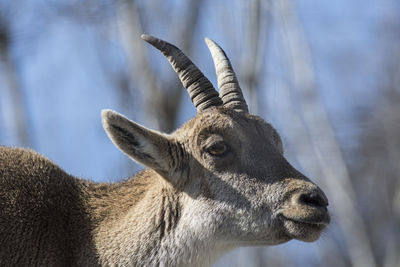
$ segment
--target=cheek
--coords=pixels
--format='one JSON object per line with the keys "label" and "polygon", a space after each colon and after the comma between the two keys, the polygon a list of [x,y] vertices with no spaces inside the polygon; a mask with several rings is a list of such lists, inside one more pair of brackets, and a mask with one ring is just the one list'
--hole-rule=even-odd
{"label": "cheek", "polygon": [[187,184],[186,183],[183,191],[187,193],[191,197],[195,199],[201,198],[210,199],[218,199],[229,191],[229,188],[226,183],[218,174],[218,172],[212,169],[216,166],[214,165],[208,166],[206,167],[197,161],[190,164],[190,172]]}
{"label": "cheek", "polygon": [[255,179],[248,178],[243,180],[234,186],[240,191],[241,197],[246,199],[247,203],[246,208],[250,209],[255,214],[265,215],[270,216],[279,209],[283,199],[284,195],[284,189],[279,182],[274,183],[270,183],[262,181]]}

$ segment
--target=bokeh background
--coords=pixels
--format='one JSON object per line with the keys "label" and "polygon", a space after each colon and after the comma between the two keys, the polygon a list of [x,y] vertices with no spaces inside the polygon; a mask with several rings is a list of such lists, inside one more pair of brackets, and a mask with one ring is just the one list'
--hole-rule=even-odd
{"label": "bokeh background", "polygon": [[174,43],[190,56],[216,86],[216,80],[212,61],[204,41],[206,35],[218,42],[231,58],[252,113],[258,114],[275,126],[283,137],[286,156],[293,165],[322,187],[330,200],[332,223],[319,241],[312,243],[294,241],[275,247],[240,248],[224,256],[215,266],[375,266],[400,267],[400,2],[395,0],[250,0],[246,1],[230,0],[221,1],[205,0],[0,0],[0,145],[30,147],[50,158],[71,174],[103,182],[117,181],[130,176],[142,167],[132,162],[110,143],[101,126],[100,109],[112,108],[148,127],[169,132],[195,115],[195,109],[171,68],[160,53],[140,39],[140,33],[148,33]]}

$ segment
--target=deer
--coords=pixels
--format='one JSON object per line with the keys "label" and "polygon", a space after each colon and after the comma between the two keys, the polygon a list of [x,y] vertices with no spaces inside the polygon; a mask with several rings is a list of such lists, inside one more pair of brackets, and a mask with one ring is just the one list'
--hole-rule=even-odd
{"label": "deer", "polygon": [[145,166],[144,170],[123,181],[110,183],[98,183],[70,175],[44,156],[29,149],[0,146],[0,266],[204,266],[211,265],[227,252],[241,246],[265,246],[281,244],[293,239],[309,242],[316,241],[330,222],[327,197],[319,187],[292,166],[284,157],[281,137],[275,129],[260,117],[250,113],[231,63],[222,48],[211,39],[205,38],[215,65],[218,87],[218,92],[194,63],[176,46],[155,37],[143,34],[141,38],[159,50],[169,61],[189,95],[197,111],[197,115],[170,134],[149,129],[112,110],[103,110],[101,115],[103,128],[111,140],[120,150],[133,160]]}

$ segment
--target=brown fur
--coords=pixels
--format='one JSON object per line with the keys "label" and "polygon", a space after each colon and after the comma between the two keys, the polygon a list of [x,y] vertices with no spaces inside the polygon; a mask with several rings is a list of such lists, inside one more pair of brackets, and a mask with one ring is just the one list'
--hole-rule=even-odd
{"label": "brown fur", "polygon": [[[127,214],[133,213],[138,215],[131,224],[144,224],[143,220],[148,220],[148,213],[152,215],[156,228],[143,238],[152,240],[155,247],[165,235],[174,228],[179,218],[179,202],[170,186],[157,178],[153,171],[147,170],[140,173],[135,177],[115,184],[97,183],[73,177],[62,170],[52,162],[34,151],[18,148],[0,147],[0,239],[2,245],[0,251],[0,266],[33,266],[38,264],[42,266],[89,266],[101,265],[96,240],[104,243],[104,235],[122,221]],[[161,198],[161,202],[154,202],[154,196]],[[146,217],[141,217],[142,213],[146,213]]]}

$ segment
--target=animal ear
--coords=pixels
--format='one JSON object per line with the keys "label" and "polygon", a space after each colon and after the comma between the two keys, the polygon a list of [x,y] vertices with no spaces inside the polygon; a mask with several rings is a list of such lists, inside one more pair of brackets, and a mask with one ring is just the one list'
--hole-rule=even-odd
{"label": "animal ear", "polygon": [[111,110],[102,110],[102,124],[108,136],[117,147],[131,158],[136,161],[156,171],[168,180],[171,180],[174,175],[177,164],[174,161],[175,158],[172,154],[176,155],[173,150],[177,148],[178,144],[167,135],[161,133],[144,127],[128,119],[122,115]]}

